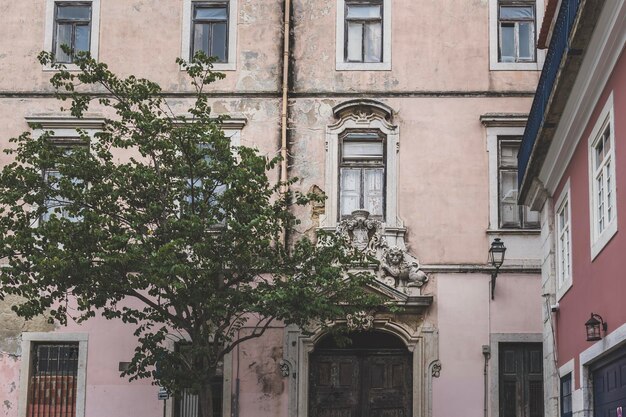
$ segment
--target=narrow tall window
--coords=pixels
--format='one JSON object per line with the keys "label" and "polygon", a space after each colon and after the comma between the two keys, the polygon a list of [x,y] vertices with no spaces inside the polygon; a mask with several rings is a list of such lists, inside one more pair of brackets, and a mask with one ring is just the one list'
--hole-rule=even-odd
{"label": "narrow tall window", "polygon": [[383,218],[385,203],[384,191],[385,187],[385,162],[384,141],[378,132],[350,132],[341,139],[340,184],[340,217],[346,217],[356,210],[366,210],[374,217]]}
{"label": "narrow tall window", "polygon": [[560,379],[561,390],[560,391],[560,405],[561,403],[560,412],[560,417],[572,417],[572,374],[570,373]]}
{"label": "narrow tall window", "polygon": [[557,293],[563,294],[571,284],[572,277],[571,266],[571,240],[570,217],[570,206],[569,191],[566,190],[557,205],[556,218],[557,244],[557,274],[558,278],[557,287]]}
{"label": "narrow tall window", "polygon": [[197,2],[193,4],[191,55],[192,56],[199,51],[203,51],[206,55],[216,57],[218,62],[223,63],[228,61],[228,22],[229,6],[228,2]]}
{"label": "narrow tall window", "polygon": [[522,62],[534,62],[536,53],[535,42],[535,6],[534,2],[529,3],[519,2],[500,1],[498,5],[499,49],[499,62],[509,63]]}
{"label": "narrow tall window", "polygon": [[77,382],[79,347],[79,343],[60,343],[34,343],[31,349],[31,358],[29,382],[29,390],[26,415],[40,417],[54,417],[59,415],[65,417],[76,417]]}
{"label": "narrow tall window", "polygon": [[[92,7],[90,2],[80,3],[73,2],[69,3],[59,2],[55,2],[55,8],[53,50],[56,62],[63,63],[71,63],[75,60],[77,52],[90,52],[91,36]],[[65,45],[69,49],[68,53],[61,48]]]}
{"label": "narrow tall window", "polygon": [[612,173],[612,137],[610,124],[606,122],[606,125],[593,145],[593,171],[595,211],[596,232],[599,236],[613,220],[615,215],[614,208],[614,187]]}
{"label": "narrow tall window", "polygon": [[373,0],[371,1],[347,1],[345,4],[345,62],[379,63],[383,61],[383,5],[382,0],[378,1]]}
{"label": "narrow tall window", "polygon": [[520,142],[519,138],[512,138],[506,137],[498,140],[498,169],[499,191],[499,220],[501,228],[539,228],[539,213],[531,210],[527,207],[518,204],[517,161],[517,155],[519,150]]}

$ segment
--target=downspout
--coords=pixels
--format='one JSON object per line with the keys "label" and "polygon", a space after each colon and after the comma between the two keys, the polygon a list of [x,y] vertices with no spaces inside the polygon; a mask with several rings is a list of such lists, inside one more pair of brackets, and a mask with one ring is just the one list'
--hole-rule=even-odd
{"label": "downspout", "polygon": [[[289,78],[290,38],[291,0],[285,0],[284,7],[284,23],[283,44],[282,73],[282,98],[281,121],[281,142],[280,157],[281,155],[280,170],[281,194],[285,194],[289,191],[289,187],[287,183],[288,179],[288,148],[287,127],[289,112],[288,100],[289,86]],[[283,243],[286,249],[288,248],[289,237],[288,234],[288,226],[285,225],[283,231]]]}

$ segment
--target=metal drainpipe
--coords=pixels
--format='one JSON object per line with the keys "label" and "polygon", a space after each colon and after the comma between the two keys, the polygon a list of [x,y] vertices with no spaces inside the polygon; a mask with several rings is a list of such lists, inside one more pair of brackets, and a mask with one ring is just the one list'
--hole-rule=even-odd
{"label": "metal drainpipe", "polygon": [[[288,164],[288,148],[287,133],[288,113],[289,65],[290,43],[290,14],[291,0],[285,0],[284,19],[283,52],[282,69],[283,69],[282,78],[282,101],[281,124],[281,150],[280,181],[284,183],[288,181],[288,172],[287,168]],[[282,185],[281,192],[288,192],[288,185]]]}

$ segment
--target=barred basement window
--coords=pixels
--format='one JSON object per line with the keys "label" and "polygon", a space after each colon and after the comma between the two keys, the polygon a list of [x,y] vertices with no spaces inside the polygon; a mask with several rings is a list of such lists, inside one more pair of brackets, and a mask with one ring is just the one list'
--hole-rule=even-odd
{"label": "barred basement window", "polygon": [[34,343],[31,349],[31,359],[29,389],[26,416],[31,417],[76,417],[77,380],[79,349],[79,343]]}
{"label": "barred basement window", "polygon": [[385,198],[385,140],[378,132],[349,132],[341,139],[340,156],[340,183],[339,192],[340,218],[349,217],[354,210],[367,210],[371,216],[380,219],[384,218]]}

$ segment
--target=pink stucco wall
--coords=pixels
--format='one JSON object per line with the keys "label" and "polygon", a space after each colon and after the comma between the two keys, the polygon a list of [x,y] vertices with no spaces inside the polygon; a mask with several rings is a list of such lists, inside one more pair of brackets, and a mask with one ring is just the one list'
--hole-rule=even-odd
{"label": "pink stucco wall", "polygon": [[[626,322],[626,310],[624,306],[624,295],[626,291],[626,281],[624,275],[626,244],[626,235],[623,230],[626,219],[626,194],[625,190],[626,178],[626,112],[626,54],[622,53],[598,101],[559,186],[555,193],[555,198],[559,196],[567,179],[570,179],[571,198],[572,268],[573,285],[560,301],[560,309],[557,315],[557,341],[559,366],[574,358],[578,358],[578,354],[590,346],[585,340],[585,331],[584,324],[589,318],[591,312],[600,314],[609,325],[609,332]],[[588,140],[608,97],[612,92],[614,101],[616,190],[616,201],[618,232],[592,262],[590,244],[590,228]]]}

